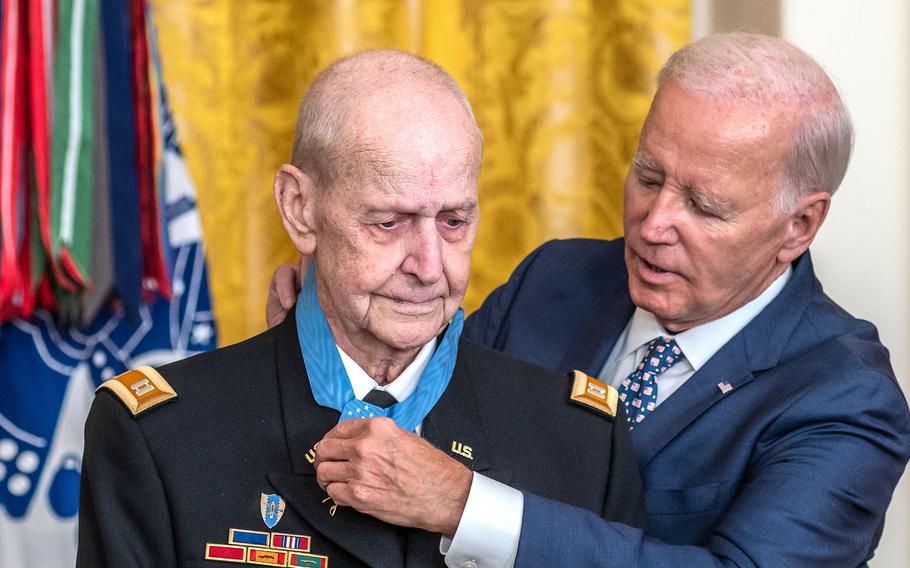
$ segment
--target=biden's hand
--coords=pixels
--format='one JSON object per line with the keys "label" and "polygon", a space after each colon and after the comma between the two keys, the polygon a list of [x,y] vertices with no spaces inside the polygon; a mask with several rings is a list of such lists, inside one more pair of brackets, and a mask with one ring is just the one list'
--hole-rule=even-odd
{"label": "biden's hand", "polygon": [[391,524],[418,528],[452,537],[458,527],[472,483],[472,471],[416,435],[402,430],[389,418],[349,420],[339,423],[316,445],[316,465],[318,483],[338,505],[347,506]]}
{"label": "biden's hand", "polygon": [[302,286],[302,281],[305,275],[310,261],[310,257],[302,255],[297,263],[291,263],[280,265],[273,274],[268,293],[266,308],[266,319],[268,327],[273,327],[283,321],[288,312],[294,304]]}

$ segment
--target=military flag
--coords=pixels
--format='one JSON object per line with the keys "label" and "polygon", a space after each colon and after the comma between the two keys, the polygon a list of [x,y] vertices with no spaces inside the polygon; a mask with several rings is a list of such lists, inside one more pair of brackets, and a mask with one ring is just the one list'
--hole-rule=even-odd
{"label": "military flag", "polygon": [[215,328],[209,298],[205,257],[193,183],[186,167],[163,82],[152,18],[144,0],[118,2],[89,0],[2,0],[0,49],[0,238],[0,401],[0,567],[9,568],[72,566],[75,558],[79,484],[83,442],[83,424],[98,384],[137,365],[158,365],[215,347]]}

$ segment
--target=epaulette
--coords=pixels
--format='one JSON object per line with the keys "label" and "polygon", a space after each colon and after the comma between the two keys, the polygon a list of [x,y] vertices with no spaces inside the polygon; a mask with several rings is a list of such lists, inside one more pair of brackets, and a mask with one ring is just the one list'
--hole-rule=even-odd
{"label": "epaulette", "polygon": [[106,389],[114,394],[127,406],[134,416],[139,414],[159,404],[176,397],[176,393],[164,378],[154,369],[148,366],[141,366],[129,371],[102,383],[95,392]]}
{"label": "epaulette", "polygon": [[572,374],[574,378],[570,398],[570,402],[583,406],[607,417],[612,420],[616,416],[618,401],[618,391],[614,388],[575,369]]}

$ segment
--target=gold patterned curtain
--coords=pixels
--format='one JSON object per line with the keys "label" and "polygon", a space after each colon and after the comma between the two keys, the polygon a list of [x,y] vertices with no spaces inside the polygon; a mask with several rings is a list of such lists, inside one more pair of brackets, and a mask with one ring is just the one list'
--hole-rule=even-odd
{"label": "gold patterned curtain", "polygon": [[263,329],[265,296],[273,268],[297,257],[283,230],[272,197],[271,180],[279,165],[288,160],[298,99],[315,73],[341,55],[368,48],[393,47],[421,54],[439,63],[460,83],[473,105],[486,142],[480,183],[481,222],[466,310],[475,309],[490,290],[504,281],[524,255],[547,239],[580,236],[612,238],[621,235],[622,182],[653,92],[655,74],[666,57],[690,38],[689,0],[153,0],[166,81],[197,190],[210,266],[211,287],[222,345],[236,342]]}

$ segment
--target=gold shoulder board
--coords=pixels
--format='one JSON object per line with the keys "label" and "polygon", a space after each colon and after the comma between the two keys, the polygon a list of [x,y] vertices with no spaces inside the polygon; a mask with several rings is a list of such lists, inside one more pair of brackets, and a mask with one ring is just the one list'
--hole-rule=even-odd
{"label": "gold shoulder board", "polygon": [[618,391],[600,381],[589,376],[581,371],[575,370],[573,373],[574,377],[570,399],[574,403],[596,411],[612,419],[616,414],[618,402]]}
{"label": "gold shoulder board", "polygon": [[148,366],[140,366],[133,370],[128,371],[103,383],[96,391],[103,389],[107,389],[117,396],[130,410],[134,416],[139,414],[161,403],[176,397],[176,393],[164,378],[154,369]]}

